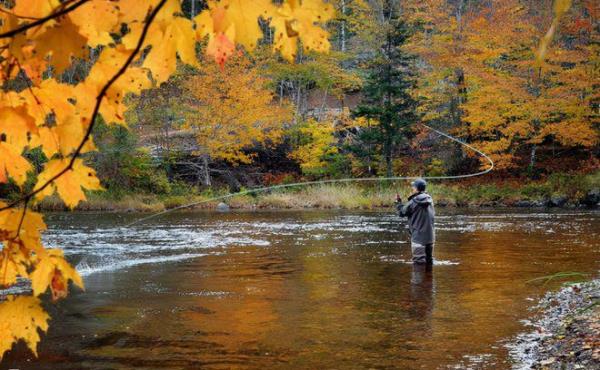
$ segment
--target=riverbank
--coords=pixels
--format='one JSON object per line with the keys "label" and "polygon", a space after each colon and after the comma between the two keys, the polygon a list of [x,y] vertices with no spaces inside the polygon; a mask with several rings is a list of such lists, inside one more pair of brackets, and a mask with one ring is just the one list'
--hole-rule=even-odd
{"label": "riverbank", "polygon": [[[600,172],[592,175],[582,176],[574,176],[564,175],[551,177],[543,181],[506,180],[490,183],[465,182],[457,183],[432,183],[427,189],[434,198],[438,207],[560,207],[568,208],[583,207],[596,207],[600,201]],[[306,187],[290,188],[248,195],[241,195],[228,198],[223,202],[231,209],[336,209],[361,210],[391,208],[397,189],[401,189],[401,195],[405,199],[409,196],[407,183],[396,184],[382,183],[380,184],[325,184]],[[170,195],[113,193],[109,191],[89,194],[88,201],[79,205],[78,211],[125,211],[154,212],[199,202],[194,208],[199,209],[216,209],[221,201],[210,199],[228,194],[226,190],[198,193],[190,189],[189,193]],[[64,205],[56,198],[50,197],[37,206],[40,210],[55,211],[64,210]]]}
{"label": "riverbank", "polygon": [[567,369],[595,369],[600,368],[600,278],[589,282],[570,285],[557,292],[549,293],[542,299],[536,308],[542,312],[530,325],[534,328],[531,332],[519,335],[513,343],[509,344],[510,354],[517,369]]}

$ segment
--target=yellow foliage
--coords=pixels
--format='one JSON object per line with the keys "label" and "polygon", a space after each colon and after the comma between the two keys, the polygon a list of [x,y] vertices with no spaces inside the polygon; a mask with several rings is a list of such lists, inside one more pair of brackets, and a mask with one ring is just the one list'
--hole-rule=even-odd
{"label": "yellow foliage", "polygon": [[77,272],[64,258],[62,250],[56,249],[46,249],[38,258],[35,269],[30,275],[33,290],[33,294],[37,296],[43,294],[50,286],[54,300],[66,296],[67,281],[72,280],[78,286],[83,289],[83,282],[80,276]]}
{"label": "yellow foliage", "polygon": [[[598,114],[592,110],[597,96],[594,84],[597,79],[597,51],[581,42],[558,43],[551,48],[547,48],[561,17],[565,17],[571,6],[571,0],[555,0],[551,32],[539,43],[540,37],[544,31],[542,23],[532,22],[532,13],[543,14],[539,9],[531,9],[518,0],[506,0],[491,3],[482,8],[466,9],[460,17],[442,4],[442,0],[407,1],[404,6],[414,11],[409,17],[424,23],[425,32],[413,36],[411,48],[420,55],[427,64],[418,94],[426,101],[423,105],[425,120],[448,121],[458,124],[457,132],[477,141],[481,148],[498,161],[498,168],[514,168],[517,164],[517,152],[550,139],[567,147],[592,147],[598,143],[598,131],[593,127]],[[540,69],[539,58],[545,58],[547,63]]]}
{"label": "yellow foliage", "polygon": [[[51,185],[40,191],[36,197],[39,200],[51,195],[56,191],[60,197],[64,200],[68,207],[72,209],[81,201],[85,200],[86,196],[83,192],[82,188],[90,190],[100,190],[102,188],[94,170],[84,165],[82,159],[76,159],[72,167],[59,177],[51,182]],[[44,170],[39,174],[37,184],[35,190],[47,183],[64,169],[68,167],[70,160],[65,158],[60,159],[53,159],[46,164]]]}
{"label": "yellow foliage", "polygon": [[40,340],[39,330],[45,332],[48,328],[48,322],[49,316],[42,307],[40,301],[37,297],[27,296],[20,296],[18,297],[8,296],[5,302],[0,303],[0,343],[0,352],[2,354],[11,348],[13,343],[19,340],[24,340],[33,353],[37,355],[37,345]]}
{"label": "yellow foliage", "polygon": [[[331,6],[319,0],[272,2],[268,0],[253,1],[233,0],[212,1],[208,10],[191,20],[184,17],[180,0],[98,0],[76,1],[42,0],[18,0],[0,3],[0,79],[4,88],[0,91],[0,183],[13,182],[22,187],[30,176],[35,182],[33,190],[11,205],[0,203],[0,284],[7,286],[15,283],[18,277],[31,280],[34,297],[50,288],[54,299],[65,297],[69,280],[82,287],[81,279],[58,250],[44,250],[40,234],[45,228],[41,215],[22,207],[56,193],[70,209],[86,198],[84,191],[101,189],[96,173],[77,156],[95,149],[90,133],[99,115],[108,123],[124,124],[125,97],[166,81],[176,69],[178,61],[198,67],[196,44],[208,36],[209,44],[205,51],[222,64],[235,50],[236,42],[251,50],[261,36],[259,18],[273,22],[272,26],[285,33],[280,43],[295,44],[300,39],[306,49],[328,51],[327,33],[321,27],[333,14]],[[289,117],[289,111],[284,107],[271,106],[271,98],[253,72],[245,75],[237,68],[236,84],[223,82],[227,74],[211,64],[203,70],[212,76],[213,91],[225,94],[226,98],[214,97],[210,104],[218,104],[219,110],[208,111],[195,122],[204,134],[209,148],[222,158],[241,161],[250,160],[239,153],[252,142],[276,138],[280,129],[276,126]],[[23,296],[0,303],[0,356],[22,337],[33,351],[39,340],[38,329],[47,330],[47,317],[37,298]],[[69,83],[62,73],[73,68],[74,59],[92,66],[89,73],[77,82]],[[33,148],[39,148],[49,159],[38,174],[25,156]],[[282,53],[288,58],[297,51],[289,44]],[[11,89],[15,82],[27,81],[27,86]],[[221,137],[207,134],[217,127]]]}
{"label": "yellow foliage", "polygon": [[279,105],[274,102],[272,92],[266,85],[268,80],[261,76],[259,68],[246,57],[242,55],[229,61],[228,67],[222,70],[214,64],[204,63],[200,69],[200,74],[192,77],[186,83],[187,88],[195,98],[191,110],[187,115],[184,127],[193,129],[200,147],[198,152],[217,159],[221,159],[236,163],[249,163],[252,159],[242,150],[256,143],[277,142],[281,136],[283,124],[292,120],[292,111],[287,104]]}
{"label": "yellow foliage", "polygon": [[321,0],[284,0],[280,6],[276,6],[270,0],[258,0],[251,3],[243,0],[223,0],[219,1],[209,1],[209,8],[198,15],[195,20],[199,23],[197,30],[200,37],[209,36],[207,51],[220,65],[233,53],[233,43],[237,42],[249,49],[254,48],[257,41],[262,35],[257,20],[260,16],[264,20],[270,20],[270,25],[275,28],[274,49],[280,52],[283,57],[289,60],[293,60],[297,54],[298,44],[300,40],[305,50],[313,50],[321,52],[327,52],[330,46],[327,32],[318,25],[324,24],[334,16],[334,8]]}
{"label": "yellow foliage", "polygon": [[334,136],[335,131],[333,122],[330,120],[320,122],[312,119],[301,125],[298,130],[301,137],[299,145],[288,155],[293,159],[299,162],[303,172],[311,172],[323,168],[326,164],[326,156],[337,153],[337,148],[334,144],[336,140]]}

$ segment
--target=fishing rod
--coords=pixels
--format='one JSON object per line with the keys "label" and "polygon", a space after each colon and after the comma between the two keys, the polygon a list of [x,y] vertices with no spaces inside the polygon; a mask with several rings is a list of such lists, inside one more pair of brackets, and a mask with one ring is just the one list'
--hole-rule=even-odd
{"label": "fishing rod", "polygon": [[488,168],[477,172],[460,175],[434,176],[404,176],[382,177],[353,178],[333,179],[309,181],[287,184],[282,184],[245,190],[240,192],[232,193],[198,201],[165,210],[139,219],[127,224],[123,227],[129,227],[164,215],[169,213],[207,203],[232,198],[238,196],[253,194],[287,188],[308,186],[322,184],[361,182],[375,182],[386,181],[409,180],[420,178],[432,180],[440,180],[459,179],[480,176],[488,173],[494,169],[494,162],[488,155],[478,149],[451,135],[431,127],[425,124],[419,123],[424,127],[440,135],[460,144],[469,149],[475,152],[484,158],[489,162]]}

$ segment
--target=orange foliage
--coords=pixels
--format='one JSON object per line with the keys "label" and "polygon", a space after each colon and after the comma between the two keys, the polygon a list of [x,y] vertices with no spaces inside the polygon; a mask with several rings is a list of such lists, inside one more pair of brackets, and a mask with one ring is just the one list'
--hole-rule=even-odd
{"label": "orange foliage", "polygon": [[[405,6],[414,11],[410,16],[414,22],[423,24],[423,30],[414,37],[412,47],[428,65],[424,70],[425,77],[420,88],[420,95],[427,101],[424,105],[427,120],[450,119],[443,115],[459,117],[457,133],[467,136],[496,161],[498,168],[512,168],[517,166],[517,154],[521,148],[528,148],[551,141],[566,147],[591,147],[598,144],[599,136],[594,124],[599,118],[593,102],[598,100],[598,92],[594,85],[598,78],[598,47],[588,41],[593,31],[575,25],[574,19],[586,19],[590,13],[591,2],[584,2],[569,9],[570,1],[558,0],[554,6],[554,19],[551,2],[543,1],[525,4],[517,0],[506,0],[454,8],[442,0],[410,1]],[[575,38],[567,42],[560,35],[559,21],[579,28],[577,35],[571,29],[567,30]],[[555,29],[545,39],[541,38],[552,25]],[[545,62],[542,66],[536,58],[544,58]],[[459,102],[454,107],[449,101]]]}

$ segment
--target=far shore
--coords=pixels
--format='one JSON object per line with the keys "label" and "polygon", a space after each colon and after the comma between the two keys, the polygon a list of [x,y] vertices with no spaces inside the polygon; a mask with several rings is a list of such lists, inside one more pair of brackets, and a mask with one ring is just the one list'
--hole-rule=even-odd
{"label": "far shore", "polygon": [[[227,195],[226,191],[185,195],[119,194],[109,191],[88,194],[88,200],[80,204],[75,210],[80,211],[155,212],[200,203],[187,209],[224,210],[230,209],[249,210],[263,209],[268,210],[338,209],[345,210],[364,210],[393,209],[397,188],[389,186],[361,186],[354,184],[329,184],[242,195],[235,195],[223,200],[211,200],[220,196]],[[580,188],[571,191],[545,183],[529,183],[518,187],[515,183],[459,185],[433,184],[427,190],[433,197],[437,207],[477,208],[502,207],[537,208],[597,208],[600,203],[600,189],[594,176],[593,180]],[[35,206],[38,211],[62,211],[67,209],[57,197],[50,197]],[[400,195],[404,200],[409,195],[406,188]]]}

